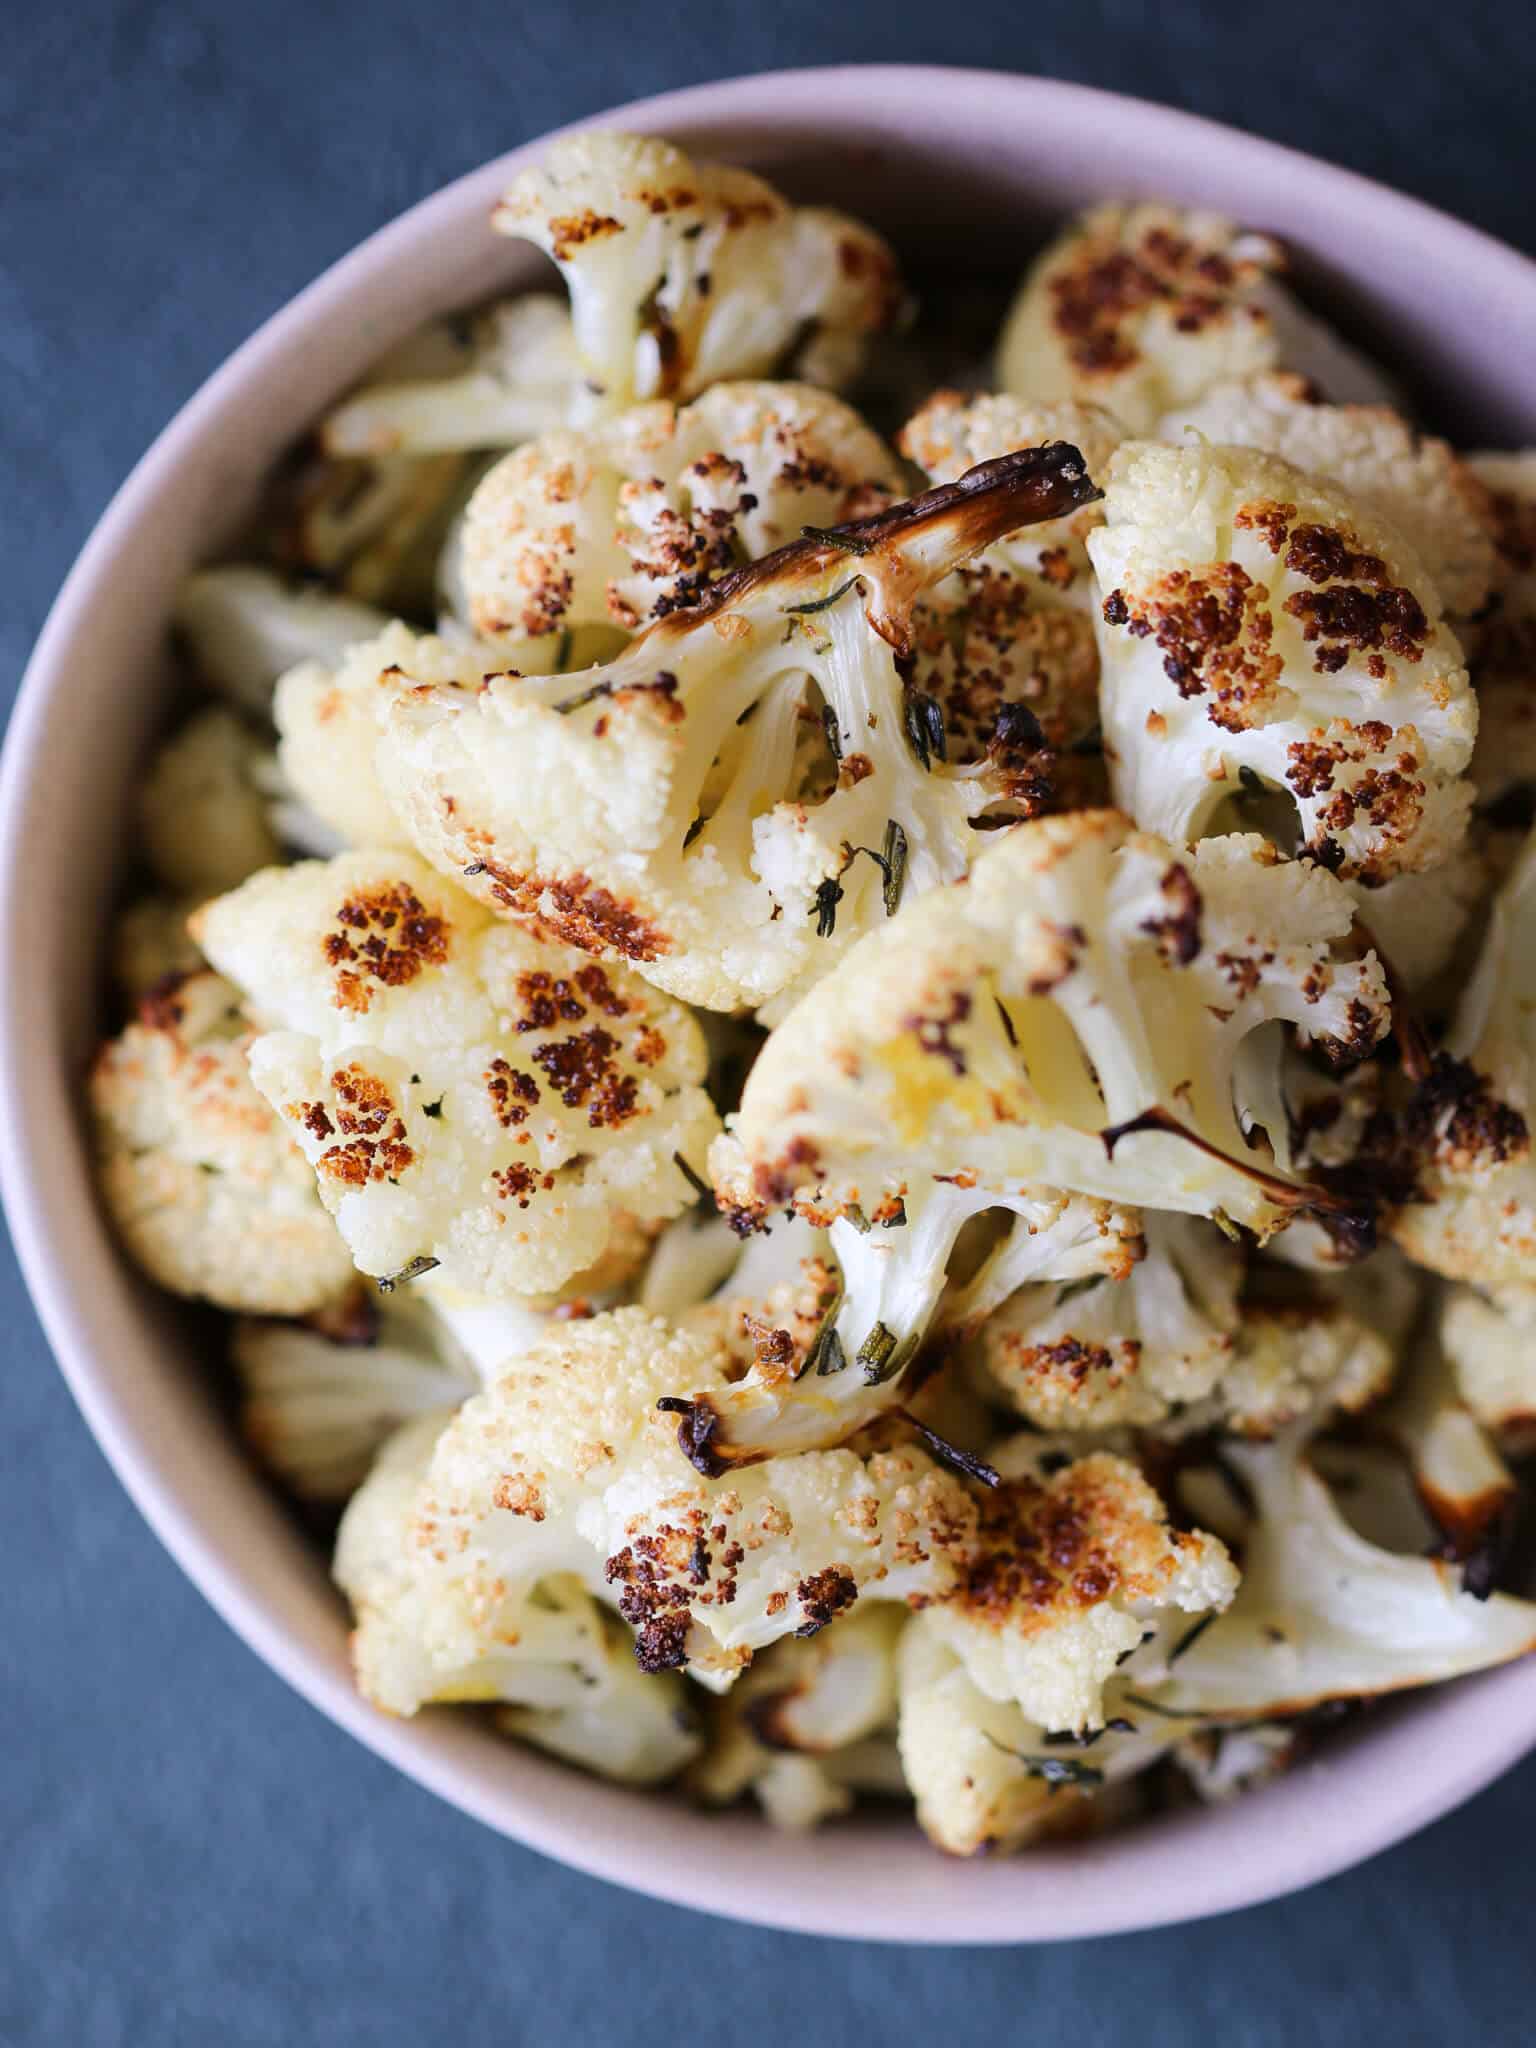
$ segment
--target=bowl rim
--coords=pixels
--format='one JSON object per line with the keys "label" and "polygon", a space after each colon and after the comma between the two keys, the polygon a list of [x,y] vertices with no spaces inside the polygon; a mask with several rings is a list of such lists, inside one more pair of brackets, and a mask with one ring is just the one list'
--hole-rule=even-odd
{"label": "bowl rim", "polygon": [[[1352,1744],[1351,1786],[1323,1762],[1241,1802],[1246,1818],[1269,1810],[1278,1821],[1255,1858],[1253,1835],[1222,1808],[1082,1845],[1070,1865],[1050,1853],[988,1868],[989,1892],[965,1894],[964,1920],[946,1909],[940,1862],[896,1922],[871,1923],[868,1903],[812,1899],[790,1879],[730,1883],[706,1860],[662,1853],[660,1824],[643,1858],[632,1827],[588,1833],[487,1783],[419,1723],[395,1722],[369,1708],[333,1667],[293,1638],[265,1599],[217,1553],[186,1491],[160,1470],[156,1450],[95,1353],[63,1245],[63,1203],[36,1171],[49,1130],[32,1112],[29,1073],[40,1055],[25,1033],[19,995],[28,964],[19,943],[28,773],[58,712],[70,644],[87,628],[95,596],[141,511],[267,359],[298,347],[323,308],[485,202],[561,133],[619,125],[662,134],[708,122],[794,117],[800,126],[835,123],[839,97],[851,93],[940,101],[960,118],[971,94],[1002,95],[1020,120],[1136,121],[1170,150],[1214,149],[1258,183],[1302,185],[1330,204],[1366,203],[1403,233],[1450,250],[1536,310],[1536,264],[1480,230],[1355,173],[1219,123],[1128,96],[1016,73],[946,66],[873,64],[776,71],[689,87],[595,114],[543,135],[455,179],[370,235],[271,316],[201,385],[141,457],[94,527],[51,608],[19,688],[0,763],[0,1186],[21,1271],[53,1354],[95,1438],[145,1520],[216,1611],[267,1664],[332,1721],[452,1805],[562,1863],[665,1901],[781,1930],[953,1945],[1055,1939],[1163,1926],[1270,1900],[1362,1862],[1464,1801],[1536,1745],[1536,1660],[1440,1690],[1408,1713],[1375,1718],[1367,1739]],[[1490,1731],[1486,1702],[1508,1694],[1500,1731]],[[1427,1745],[1412,1725],[1433,1718],[1441,1735]],[[1333,1810],[1333,1825],[1316,1825],[1317,1801]]]}

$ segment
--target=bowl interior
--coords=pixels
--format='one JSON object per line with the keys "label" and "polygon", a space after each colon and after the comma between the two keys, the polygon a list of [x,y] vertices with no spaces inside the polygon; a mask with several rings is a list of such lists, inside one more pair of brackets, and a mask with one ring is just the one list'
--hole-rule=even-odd
{"label": "bowl interior", "polygon": [[[1476,1788],[1527,1746],[1536,1718],[1536,1665],[1499,1672],[1373,1717],[1290,1778],[1227,1810],[1181,1815],[1102,1841],[1046,1848],[1010,1865],[945,1863],[911,1831],[860,1818],[807,1844],[740,1814],[712,1817],[589,1781],[446,1712],[395,1723],[357,1700],[346,1665],[345,1618],[316,1553],[241,1453],[207,1387],[204,1326],[140,1284],[118,1258],[94,1202],[78,1113],[80,1073],[98,1030],[100,946],[124,855],[128,803],[170,690],[163,627],[176,583],[240,527],[273,460],[375,356],[426,317],[532,281],[539,259],[488,232],[490,204],[535,145],[464,179],[366,243],[260,332],[185,409],[118,495],[65,587],[34,658],[6,747],[0,842],[0,1052],[6,1192],[15,1240],[52,1343],[95,1432],[149,1520],[230,1623],[317,1705],[403,1769],[496,1827],[581,1867],[676,1901],[785,1927],[873,1938],[995,1942],[1113,1931],[1234,1907],[1327,1874],[1407,1833]],[[685,92],[604,118],[764,170],[792,191],[862,213],[889,231],[921,274],[1011,274],[1050,220],[1097,197],[1144,192],[1215,206],[1287,240],[1307,288],[1409,372],[1434,422],[1490,444],[1536,440],[1536,269],[1470,230],[1340,172],[1188,117],[1075,88],[999,75],[873,68],[765,77]]]}

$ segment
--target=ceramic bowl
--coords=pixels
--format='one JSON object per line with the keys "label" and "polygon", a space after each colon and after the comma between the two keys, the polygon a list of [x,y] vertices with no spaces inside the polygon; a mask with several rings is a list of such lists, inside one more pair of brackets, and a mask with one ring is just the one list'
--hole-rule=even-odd
{"label": "ceramic bowl", "polygon": [[[185,1315],[138,1280],[118,1254],[94,1199],[80,1115],[80,1075],[98,1023],[100,944],[125,848],[127,801],[171,687],[161,655],[171,595],[184,573],[236,528],[273,460],[374,357],[422,319],[530,280],[537,258],[487,231],[493,200],[547,137],[460,180],[372,237],[261,329],[188,403],[120,490],[63,587],[31,662],[6,743],[0,810],[0,1118],[9,1222],[40,1317],[87,1420],[149,1523],[231,1626],[304,1696],[401,1770],[495,1828],[571,1865],[659,1897],[754,1922],[839,1936],[950,1943],[1029,1941],[1147,1927],[1246,1905],[1328,1876],[1408,1834],[1474,1793],[1536,1741],[1536,1660],[1374,1714],[1288,1778],[1237,1803],[1003,1861],[946,1861],[909,1824],[861,1818],[808,1839],[777,1834],[748,1812],[711,1816],[579,1776],[447,1710],[393,1721],[358,1698],[348,1670],[345,1617],[319,1557],[246,1461],[208,1394]],[[652,131],[871,217],[920,265],[937,254],[999,271],[1017,267],[1048,221],[1101,196],[1148,193],[1216,207],[1285,238],[1306,287],[1405,370],[1437,422],[1488,445],[1536,442],[1536,267],[1478,232],[1348,173],[1171,110],[1038,79],[940,69],[865,67],[757,77],[696,88],[603,115],[600,124]]]}

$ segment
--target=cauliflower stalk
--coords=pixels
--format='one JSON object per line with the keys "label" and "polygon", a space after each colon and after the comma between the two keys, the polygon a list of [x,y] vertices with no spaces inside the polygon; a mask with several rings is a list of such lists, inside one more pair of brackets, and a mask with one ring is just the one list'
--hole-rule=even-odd
{"label": "cauliflower stalk", "polygon": [[[1041,801],[1041,761],[1034,723],[1000,715],[980,759],[950,760],[939,707],[905,685],[901,666],[914,600],[964,558],[1032,519],[1057,517],[1096,494],[1073,450],[1062,446],[1013,454],[893,510],[796,544],[722,579],[698,605],[658,620],[615,661],[572,678],[491,678],[478,693],[401,685],[377,755],[386,791],[420,851],[500,913],[538,920],[569,943],[630,962],[660,987],[711,1009],[778,1003],[825,971],[850,938],[924,890],[964,873],[980,840],[976,821],[1016,815]],[[824,757],[813,787],[807,787],[802,737],[808,726]]]}
{"label": "cauliflower stalk", "polygon": [[377,635],[388,620],[371,606],[310,584],[291,585],[271,570],[245,563],[204,569],[185,579],[177,594],[172,623],[200,680],[244,712],[267,715],[278,678],[301,660],[338,660],[351,645]]}
{"label": "cauliflower stalk", "polygon": [[692,1202],[694,1190],[678,1159],[701,1159],[718,1122],[703,1090],[704,1046],[693,1019],[638,980],[519,928],[493,924],[481,909],[409,855],[368,849],[264,873],[200,911],[196,927],[207,954],[241,984],[267,1031],[249,1050],[253,1081],[291,1130],[360,1269],[386,1280],[440,1265],[444,1280],[472,1294],[515,1296],[550,1292],[599,1262],[624,1224],[659,1224]]}
{"label": "cauliflower stalk", "polygon": [[342,1293],[354,1271],[347,1249],[321,1204],[302,1156],[248,1077],[246,1059],[253,1032],[236,990],[214,973],[202,972],[158,986],[141,1000],[137,1020],[102,1048],[90,1073],[89,1100],[96,1134],[99,1186],[118,1233],[136,1262],[160,1286],[240,1313],[303,1316]]}
{"label": "cauliflower stalk", "polygon": [[1456,1396],[1507,1453],[1523,1458],[1536,1448],[1536,1293],[1512,1288],[1491,1299],[1466,1286],[1449,1289],[1440,1314],[1440,1342],[1453,1375]]}
{"label": "cauliflower stalk", "polygon": [[1329,1700],[1372,1696],[1450,1678],[1505,1661],[1536,1647],[1536,1605],[1496,1593],[1482,1600],[1462,1588],[1460,1572],[1440,1559],[1392,1554],[1351,1528],[1305,1454],[1308,1425],[1302,1424],[1264,1446],[1230,1446],[1224,1454],[1253,1498],[1254,1514],[1243,1535],[1243,1579],[1232,1605],[1169,1665],[1167,1676],[1146,1695],[1166,1715],[1245,1720],[1299,1712]]}
{"label": "cauliflower stalk", "polygon": [[1299,819],[1301,848],[1322,866],[1373,886],[1438,864],[1454,851],[1466,828],[1472,793],[1466,778],[1478,716],[1461,653],[1427,572],[1405,541],[1349,494],[1254,450],[1127,443],[1108,470],[1104,523],[1087,541],[1101,588],[1101,702],[1105,743],[1116,800],[1142,827],[1184,844],[1220,827],[1228,800],[1278,790]]}
{"label": "cauliflower stalk", "polygon": [[534,242],[555,261],[566,283],[588,408],[593,416],[648,398],[687,398],[727,378],[773,375],[791,357],[809,382],[846,383],[859,367],[866,339],[896,324],[905,305],[893,252],[874,232],[830,208],[792,206],[764,181],[734,166],[695,161],[660,139],[589,131],[562,139],[513,182],[492,218],[498,232]]}

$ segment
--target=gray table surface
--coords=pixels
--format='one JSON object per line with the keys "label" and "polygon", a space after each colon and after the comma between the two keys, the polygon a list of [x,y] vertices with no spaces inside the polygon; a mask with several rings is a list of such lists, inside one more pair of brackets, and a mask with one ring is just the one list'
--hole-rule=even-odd
{"label": "gray table surface", "polygon": [[[388,1771],[286,1690],[205,1607],[140,1522],[89,1438],[55,1372],[7,1251],[1,1271],[0,1486],[0,2039],[83,2048],[198,2043],[622,2042],[928,2039],[993,2043],[1045,2032],[1078,2048],[1216,2039],[1229,2048],[1393,2038],[1395,2044],[1530,2041],[1536,1977],[1530,1921],[1536,1761],[1409,1844],[1305,1896],[1194,1928],[1035,1951],[900,1951],[762,1934],[658,1907],[557,1868],[493,1836]],[[980,0],[939,8],[909,0],[786,1],[750,12],[685,0],[651,11],[594,0],[571,7],[272,0],[262,5],[91,3],[5,9],[0,65],[0,427],[5,535],[0,593],[0,677],[8,697],[56,587],[112,490],[176,406],[254,326],[359,237],[450,177],[560,121],[648,92],[737,72],[875,57],[1026,69],[1145,94],[1248,126],[1394,182],[1536,251],[1536,137],[1521,11],[1486,0],[1295,0],[1283,7]]]}

